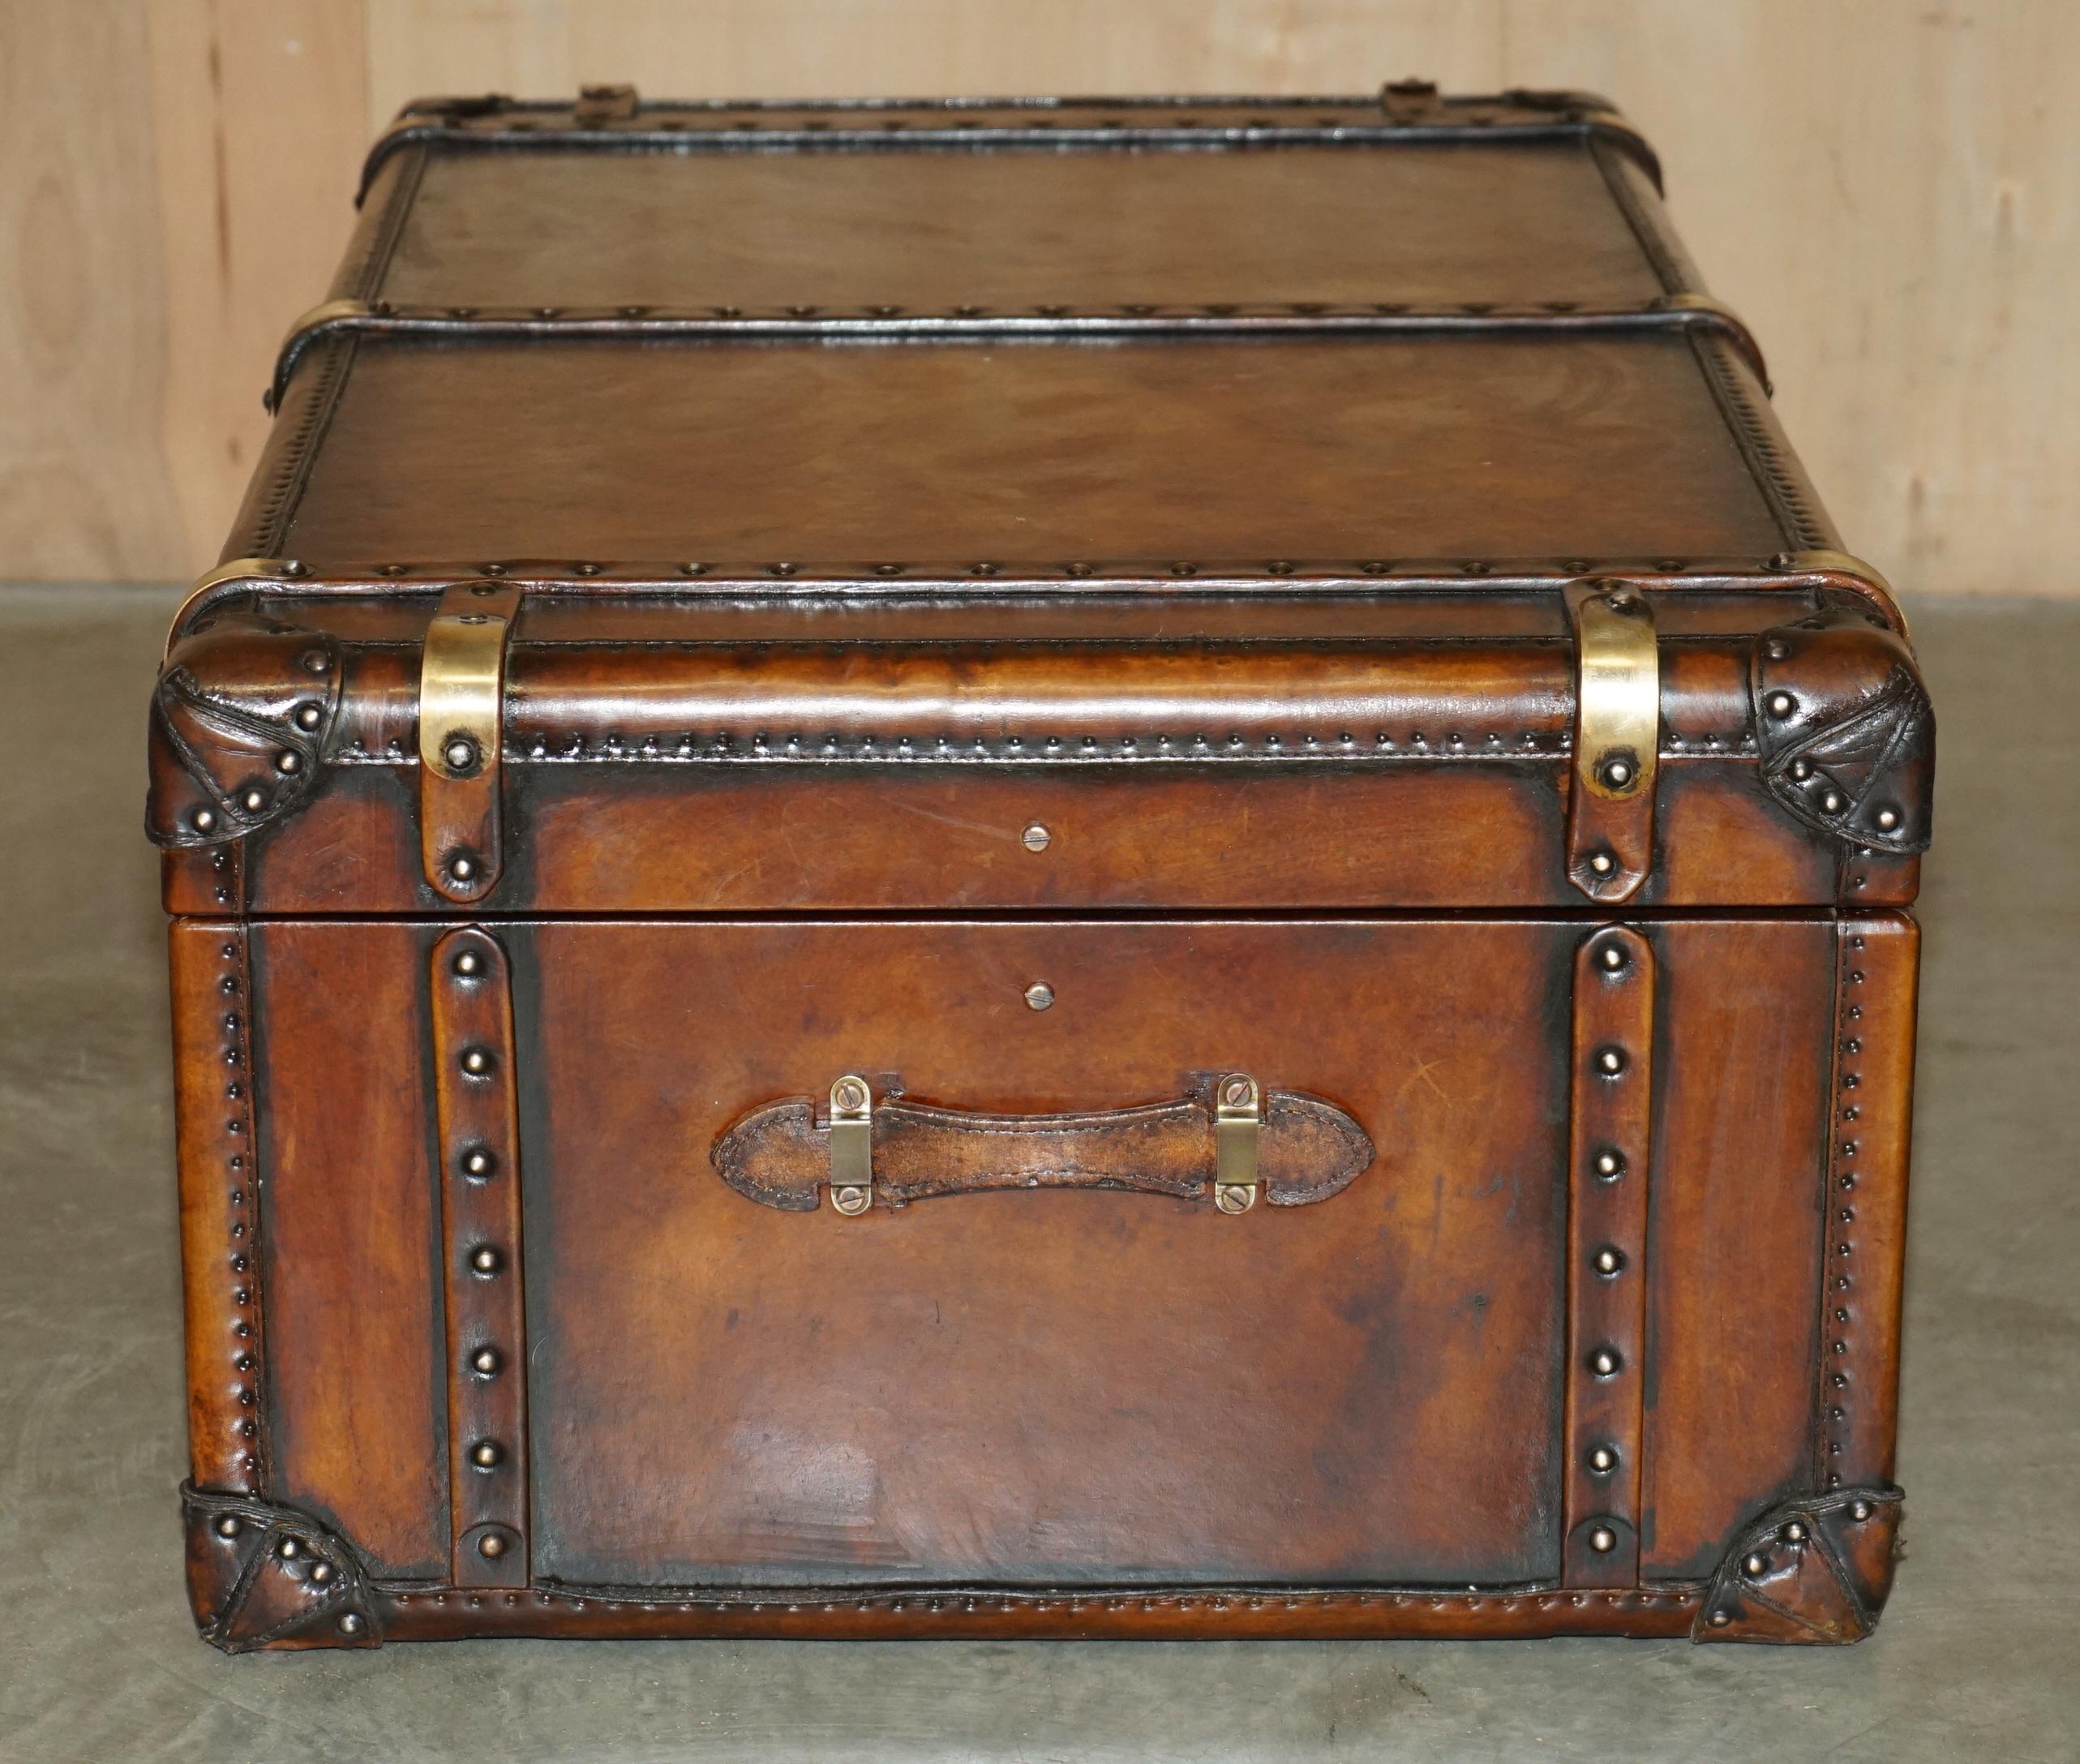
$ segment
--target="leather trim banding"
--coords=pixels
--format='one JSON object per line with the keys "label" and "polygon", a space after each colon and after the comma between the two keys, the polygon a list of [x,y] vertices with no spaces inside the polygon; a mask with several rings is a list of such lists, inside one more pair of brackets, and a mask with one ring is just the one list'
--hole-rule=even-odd
{"label": "leather trim banding", "polygon": [[1646,1233],[1657,974],[1653,946],[1638,930],[1614,926],[1594,932],[1578,946],[1574,964],[1568,1227],[1563,1569],[1568,1586],[1628,1586],[1638,1582],[1646,1358]]}
{"label": "leather trim banding", "polygon": [[270,412],[281,407],[297,365],[306,351],[329,339],[345,337],[443,342],[623,341],[987,343],[1016,337],[1061,342],[1107,341],[1186,335],[1199,339],[1460,334],[1500,335],[1708,331],[1737,350],[1760,380],[1765,377],[1759,344],[1733,310],[1701,294],[1660,297],[1636,307],[1593,309],[1564,302],[1515,307],[1483,303],[1430,307],[1379,303],[1345,307],[1314,303],[1082,308],[1049,305],[1012,312],[963,305],[934,312],[870,306],[854,311],[808,306],[775,309],[693,308],[630,305],[607,307],[404,307],[382,301],[333,299],[302,315],[284,339],[264,404]]}
{"label": "leather trim banding", "polygon": [[367,155],[356,200],[362,201],[388,157],[416,144],[437,150],[637,152],[911,151],[1228,149],[1290,146],[1359,148],[1403,141],[1581,141],[1605,144],[1633,157],[1658,191],[1662,181],[1658,158],[1640,133],[1602,97],[1584,92],[1514,89],[1494,96],[1444,96],[1426,80],[1392,84],[1374,97],[1116,97],[635,102],[633,94],[607,107],[593,101],[518,101],[499,94],[420,99],[408,105]]}
{"label": "leather trim banding", "polygon": [[458,1586],[521,1586],[529,1584],[529,1456],[526,1353],[514,1039],[508,959],[499,941],[480,926],[464,926],[440,938],[431,952],[430,984],[444,1275],[452,1572]]}

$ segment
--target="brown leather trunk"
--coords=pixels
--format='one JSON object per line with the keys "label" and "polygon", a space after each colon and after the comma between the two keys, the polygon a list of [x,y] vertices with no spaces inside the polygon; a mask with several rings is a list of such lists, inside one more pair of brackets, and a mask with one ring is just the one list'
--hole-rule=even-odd
{"label": "brown leather trunk", "polygon": [[1122,1637],[1636,1634],[1829,1642],[1867,1633],[1889,1591],[1899,1513],[1893,1428],[1917,958],[1911,905],[1929,825],[1932,719],[1902,620],[1878,575],[1846,554],[1773,418],[1755,341],[1700,289],[1663,215],[1653,153],[1600,100],[1554,92],[1463,100],[1399,85],[1374,98],[770,105],[429,100],[379,142],[341,281],[283,349],[273,436],[225,557],[178,616],[153,705],[150,809],[171,929],[193,1470],[183,1496],[195,1612],[208,1638],[234,1650],[484,1634]]}

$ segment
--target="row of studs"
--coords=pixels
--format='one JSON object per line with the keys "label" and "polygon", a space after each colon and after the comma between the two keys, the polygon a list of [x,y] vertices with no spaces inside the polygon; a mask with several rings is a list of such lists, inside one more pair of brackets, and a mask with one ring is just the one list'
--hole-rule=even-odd
{"label": "row of studs", "polygon": [[1745,378],[1734,369],[1732,351],[1724,338],[1693,329],[1690,334],[1697,355],[1773,507],[1781,528],[1803,546],[1821,549],[1830,543],[1824,523],[1791,465],[1773,427],[1755,401]]}
{"label": "row of studs", "polygon": [[[1590,1110],[1588,1097],[1615,1098],[1619,1086],[1638,1087],[1640,1054],[1619,1037],[1606,1037],[1592,1021],[1604,1015],[1580,995],[1583,989],[1646,985],[1651,1009],[1649,951],[1635,934],[1612,929],[1593,936],[1577,975],[1577,1037],[1588,1045],[1578,1045],[1577,1113],[1602,1116],[1598,1131],[1574,1149],[1586,1164],[1575,1173],[1576,1216],[1619,1211],[1609,1204],[1623,1182],[1635,1188],[1644,1179],[1645,1099],[1643,1095],[1625,1111],[1625,1125],[1640,1131],[1622,1135],[1610,1127],[1610,1109]],[[1610,1330],[1587,1328],[1590,1311],[1612,1309],[1619,1283],[1639,1255],[1638,1244],[1618,1242],[1618,1234],[1580,1247],[1585,1266],[1569,1273],[1570,1304],[1576,1330],[1603,1337],[1582,1354],[1580,1369],[1589,1378],[1589,1393],[1606,1397],[1627,1371],[1626,1355]],[[1623,1440],[1607,1430],[1592,1441],[1571,1436],[1570,1447],[1581,1451],[1581,1469],[1605,1499],[1606,1512],[1586,1520],[1585,1543],[1594,1556],[1612,1556],[1623,1540],[1618,1526],[1636,1532],[1636,1520],[1615,1513],[1621,1469],[1636,1478],[1636,1466],[1628,1464],[1628,1452],[1636,1455],[1638,1427],[1628,1427]],[[1644,1217],[1644,1202],[1635,1194],[1623,1211],[1636,1221]]]}
{"label": "row of studs", "polygon": [[229,932],[218,950],[225,969],[217,987],[223,1004],[221,1063],[226,1073],[222,1099],[225,1111],[225,1173],[230,1212],[225,1271],[231,1308],[231,1368],[240,1381],[233,1388],[236,1403],[244,1413],[236,1423],[236,1432],[243,1443],[233,1461],[242,1467],[247,1492],[259,1494],[262,1480],[258,1443],[261,1372],[258,1302],[258,1174],[250,1058],[249,971],[244,930]]}
{"label": "row of studs", "polygon": [[435,113],[440,127],[478,136],[507,133],[566,134],[576,130],[604,135],[688,132],[858,135],[960,132],[993,135],[1099,131],[1138,135],[1190,131],[1228,135],[1240,134],[1380,135],[1408,131],[1525,127],[1547,131],[1557,122],[1577,126],[1588,120],[1588,112],[1578,107],[1526,115],[1512,105],[1483,110],[1471,106],[1307,116],[1304,121],[1259,114],[1237,119],[1164,114],[1133,121],[1114,116],[1061,118],[1013,112],[1007,121],[931,113],[921,118],[877,115],[869,122],[814,116],[768,120],[753,112],[729,111],[690,115],[658,115],[565,119],[490,114],[478,117]]}
{"label": "row of studs", "polygon": [[1835,1114],[1827,1208],[1827,1250],[1823,1272],[1825,1300],[1822,1364],[1821,1485],[1830,1491],[1841,1487],[1842,1479],[1832,1461],[1842,1456],[1853,1386],[1848,1364],[1854,1343],[1855,1240],[1857,1135],[1864,1112],[1859,1062],[1864,1051],[1863,1009],[1857,989],[1866,983],[1866,972],[1858,964],[1867,942],[1863,936],[1851,933],[1844,936],[1838,960]]}
{"label": "row of studs", "polygon": [[[672,560],[491,560],[475,562],[382,560],[362,566],[340,565],[328,571],[329,581],[362,574],[388,580],[423,575],[444,579],[460,575],[502,577],[542,565],[560,569],[573,577],[651,582],[672,578],[732,580],[763,577],[848,582],[869,577],[932,582],[960,576],[1011,582],[1061,578],[1146,582],[1152,566],[1147,560],[984,560],[823,562]],[[1475,558],[1203,560],[1178,559],[1154,567],[1175,578],[1253,579],[1299,577],[1343,581],[1357,576],[1426,581],[1460,577],[1566,581],[1594,575],[1696,575],[1734,577],[1781,575],[1805,568],[1795,553],[1778,552],[1765,558]],[[308,579],[312,573],[305,560],[292,558],[279,561],[281,574],[293,580]]]}
{"label": "row of studs", "polygon": [[[1455,732],[1435,742],[1419,730],[1400,737],[1380,732],[1370,744],[1347,733],[1328,743],[1315,735],[1263,736],[1260,744],[1236,734],[1217,744],[1199,734],[1187,742],[1160,732],[1100,740],[1097,737],[929,738],[825,736],[820,742],[793,732],[780,740],[762,733],[645,736],[639,744],[611,734],[590,741],[583,734],[516,736],[501,756],[508,761],[575,762],[774,759],[804,760],[1191,760],[1223,757],[1334,759],[1384,756],[1427,759],[1507,759],[1529,753],[1559,758],[1572,749],[1568,734],[1524,732],[1513,741],[1493,731],[1474,740]],[[1666,738],[1669,749],[1700,754],[1750,753],[1756,745],[1752,734]],[[375,750],[356,737],[334,757],[340,764],[399,764],[414,759],[399,738]]]}
{"label": "row of studs", "polygon": [[1599,320],[1666,315],[1693,323],[1706,309],[1676,309],[1658,299],[1628,307],[1603,307],[1571,300],[1515,303],[1470,301],[1443,303],[1287,301],[1284,302],[1121,303],[1096,306],[1054,302],[1002,307],[967,302],[928,307],[883,303],[842,305],[791,303],[748,307],[727,303],[688,307],[645,303],[591,305],[422,305],[377,300],[367,303],[366,314],[332,315],[332,324],[350,325],[361,319],[590,326],[618,320],[704,324],[710,320],[920,318],[933,319],[1177,319],[1278,317],[1372,318],[1376,317],[1537,319],[1580,315]]}
{"label": "row of studs", "polygon": [[[487,934],[470,927],[444,937],[435,950],[436,1056],[443,1068],[437,1080],[444,1175],[443,1217],[448,1268],[451,1451],[458,1457],[452,1477],[457,1577],[465,1576],[470,1549],[490,1573],[505,1569],[504,1558],[524,1543],[524,1391],[519,1329],[517,1156],[509,1141],[511,1060],[503,956]],[[504,1496],[504,1518],[482,1519],[476,1485],[490,1478]],[[489,1410],[500,1387],[509,1437],[501,1437]]]}
{"label": "row of studs", "polygon": [[912,1594],[845,1599],[640,1599],[589,1592],[581,1594],[538,1589],[498,1594],[384,1587],[378,1589],[400,1609],[418,1604],[440,1608],[455,1602],[473,1609],[498,1604],[582,1612],[588,1608],[710,1613],[962,1612],[1212,1612],[1356,1608],[1417,1609],[1437,1612],[1551,1612],[1567,1609],[1689,1609],[1702,1602],[1698,1589],[1580,1590],[1535,1594],[1458,1594],[1327,1591],[1276,1596],[1212,1593],[1096,1597],[1030,1595]]}

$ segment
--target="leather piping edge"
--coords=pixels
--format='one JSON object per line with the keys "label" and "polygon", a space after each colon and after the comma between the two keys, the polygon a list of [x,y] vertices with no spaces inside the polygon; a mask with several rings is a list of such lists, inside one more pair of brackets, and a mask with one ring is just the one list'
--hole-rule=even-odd
{"label": "leather piping edge", "polygon": [[[1604,98],[1583,92],[1510,91],[1436,98],[1429,114],[1400,114],[1382,105],[1381,96],[1116,96],[830,101],[654,101],[638,105],[627,127],[581,123],[576,103],[560,100],[518,101],[497,94],[415,100],[375,139],[365,157],[354,201],[360,206],[388,158],[410,146],[487,150],[741,152],[792,148],[886,151],[892,147],[971,152],[1028,145],[1101,150],[1162,145],[1236,147],[1272,144],[1385,145],[1407,140],[1576,139],[1607,143],[1636,160],[1659,192],[1664,185],[1659,156],[1640,130]],[[1207,123],[1083,128],[1001,123],[986,127],[937,122],[979,110],[1011,111],[1038,120],[1069,111],[1218,109],[1286,112],[1329,108],[1370,113],[1366,122],[1324,131],[1316,127]],[[640,124],[643,112],[659,118],[791,113],[859,121],[815,130],[716,127],[708,132]],[[1450,114],[1453,105],[1509,108],[1528,113],[1519,121],[1477,123]],[[495,114],[525,120],[521,127],[466,127],[464,121]],[[933,120],[903,128],[898,119],[912,115]]]}
{"label": "leather piping edge", "polygon": [[1369,337],[1444,333],[1503,334],[1706,331],[1726,339],[1766,386],[1766,367],[1753,333],[1729,306],[1702,294],[1675,292],[1633,307],[1581,307],[1563,303],[1520,306],[1482,303],[1399,308],[1306,303],[1126,311],[1048,307],[1026,312],[991,312],[966,306],[924,313],[876,307],[851,311],[806,307],[750,311],[645,306],[573,308],[403,307],[349,298],[329,300],[299,317],[283,340],[263,403],[270,414],[281,408],[291,377],[304,354],[325,337],[338,335],[441,341],[690,340],[959,343],[1017,337],[1068,341],[1186,336],[1222,340],[1264,336]]}

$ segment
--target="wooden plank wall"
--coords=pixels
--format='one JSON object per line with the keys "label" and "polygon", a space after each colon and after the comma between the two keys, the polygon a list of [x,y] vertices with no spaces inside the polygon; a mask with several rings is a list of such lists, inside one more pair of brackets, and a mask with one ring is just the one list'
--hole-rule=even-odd
{"label": "wooden plank wall", "polygon": [[562,94],[582,82],[633,79],[650,95],[752,96],[1071,91],[1351,91],[1416,72],[1460,89],[1563,84],[1609,92],[1660,146],[1677,217],[1713,287],[1752,320],[1772,356],[1784,416],[1852,543],[1911,590],[2080,594],[2080,350],[2065,305],[2080,264],[2080,8],[2068,0],[0,0],[0,577],[144,579],[191,576],[212,558],[264,427],[258,397],[277,335],[324,289],[348,227],[348,197],[363,143],[408,97],[439,90]]}

